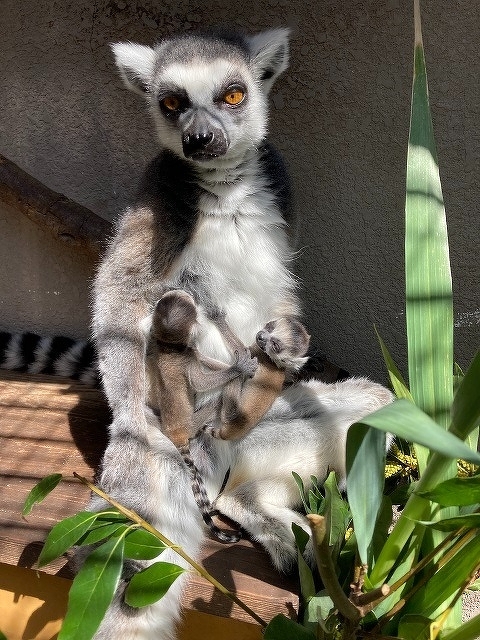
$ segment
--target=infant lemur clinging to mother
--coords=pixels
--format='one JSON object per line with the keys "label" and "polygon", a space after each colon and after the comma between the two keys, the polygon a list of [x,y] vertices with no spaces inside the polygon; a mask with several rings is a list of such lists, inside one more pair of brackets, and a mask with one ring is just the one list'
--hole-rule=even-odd
{"label": "infant lemur clinging to mother", "polygon": [[[162,431],[162,423],[150,408],[148,369],[146,365],[147,341],[141,324],[167,289],[182,289],[192,296],[200,313],[195,347],[203,355],[232,365],[236,363],[215,321],[220,315],[243,344],[253,344],[256,334],[273,319],[302,317],[296,279],[290,271],[293,254],[288,226],[292,221],[287,174],[280,156],[266,140],[269,90],[288,64],[288,30],[274,29],[250,36],[214,32],[166,38],[153,47],[129,43],[114,44],[115,61],[127,86],[146,99],[163,151],[148,165],[136,197],[120,218],[95,280],[93,329],[103,386],[113,413],[109,443],[104,456],[100,484],[109,493],[140,514],[195,558],[206,535],[192,491],[189,471],[176,447]],[[209,501],[263,544],[278,568],[287,569],[295,559],[291,522],[307,523],[293,510],[299,500],[291,472],[322,477],[330,466],[342,472],[346,432],[351,423],[391,399],[386,389],[371,382],[348,380],[331,386],[315,382],[293,384],[277,398],[260,423],[238,440],[221,440],[204,431],[190,443],[191,457],[205,480]],[[123,603],[123,580],[95,638],[100,639],[173,638],[180,613],[180,598],[187,574],[182,575],[159,602],[136,611]],[[204,410],[222,390],[195,394],[195,411]],[[161,560],[185,564],[172,550],[166,550]],[[96,511],[105,505],[99,498],[92,498],[89,508]],[[227,470],[231,469],[227,487],[220,493]]]}
{"label": "infant lemur clinging to mother", "polygon": [[[231,331],[222,313],[217,313],[214,321],[230,351],[235,354],[236,360],[231,366],[200,354],[195,345],[200,312],[192,296],[183,290],[168,290],[158,301],[152,314],[142,322],[147,338],[146,366],[148,371],[150,406],[161,421],[162,431],[179,449],[186,463],[192,471],[192,489],[203,518],[216,538],[224,542],[237,542],[241,534],[226,532],[216,526],[211,516],[213,510],[201,476],[190,454],[189,441],[202,425],[211,436],[226,439],[242,437],[259,422],[281,393],[288,374],[297,371],[305,363],[310,337],[304,327],[296,318],[286,317],[271,321],[257,333],[255,342],[248,350]],[[222,386],[222,394],[195,413],[195,393],[211,390]]]}

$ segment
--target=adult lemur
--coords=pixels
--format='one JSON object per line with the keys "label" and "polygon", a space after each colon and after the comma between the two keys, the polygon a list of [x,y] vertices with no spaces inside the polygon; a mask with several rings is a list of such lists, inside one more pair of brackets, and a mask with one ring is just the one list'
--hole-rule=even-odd
{"label": "adult lemur", "polygon": [[[113,45],[116,62],[127,85],[146,98],[164,151],[148,166],[134,203],[123,214],[96,277],[93,326],[103,384],[114,415],[100,481],[104,489],[138,512],[195,558],[205,535],[190,486],[189,472],[176,448],[162,432],[160,423],[148,406],[145,360],[146,342],[141,325],[167,287],[189,291],[199,310],[198,350],[206,356],[227,362],[232,359],[213,320],[220,310],[234,333],[248,346],[259,330],[274,318],[300,315],[295,279],[289,271],[292,255],[288,239],[288,183],[281,159],[266,141],[268,91],[288,63],[288,31],[278,28],[249,37],[223,34],[192,35],[164,40],[154,48],[129,43]],[[290,488],[291,471],[315,470],[319,478],[329,466],[343,468],[343,450],[346,431],[350,423],[387,400],[375,384],[366,384],[349,402],[351,389],[333,385],[324,389],[311,383],[294,385],[270,410],[267,418],[240,441],[222,441],[203,434],[192,447],[192,456],[206,479],[210,500],[218,496],[227,468],[233,469],[224,505],[217,499],[219,508],[235,518],[246,529],[263,541],[277,566],[284,569],[292,560],[292,535],[288,525],[296,498]],[[103,639],[173,638],[183,581],[181,577],[159,603],[134,612],[122,602],[122,584],[96,636]],[[165,551],[161,559],[182,563],[173,551]],[[199,394],[195,401],[198,409],[210,399]],[[102,508],[100,500],[92,499],[90,509]],[[280,470],[284,477],[277,492],[275,486]],[[261,475],[259,486],[255,485],[256,466]]]}

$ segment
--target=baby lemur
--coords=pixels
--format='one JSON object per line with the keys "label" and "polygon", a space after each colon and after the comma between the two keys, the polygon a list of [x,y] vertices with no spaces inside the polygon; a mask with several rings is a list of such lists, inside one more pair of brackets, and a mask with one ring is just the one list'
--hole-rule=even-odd
{"label": "baby lemur", "polygon": [[162,431],[179,448],[186,446],[189,438],[194,435],[194,425],[193,421],[195,393],[204,392],[223,386],[236,378],[243,379],[253,376],[257,368],[257,360],[251,357],[249,351],[238,340],[232,341],[229,331],[222,331],[222,335],[232,348],[235,356],[234,364],[230,365],[202,354],[197,350],[195,342],[198,328],[198,316],[197,307],[192,296],[184,290],[171,290],[163,294],[157,303],[153,312],[143,323],[144,328],[149,334],[147,353],[147,366],[150,370],[148,378],[150,382],[150,405],[161,418]]}

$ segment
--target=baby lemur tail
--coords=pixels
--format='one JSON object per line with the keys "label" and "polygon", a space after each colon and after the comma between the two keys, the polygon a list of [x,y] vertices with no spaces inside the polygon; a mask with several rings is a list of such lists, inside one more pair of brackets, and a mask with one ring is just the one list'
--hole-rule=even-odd
{"label": "baby lemur tail", "polygon": [[204,521],[214,536],[220,541],[226,543],[237,543],[242,537],[240,531],[225,531],[215,525],[212,518],[212,514],[214,510],[208,497],[202,477],[191,456],[189,447],[186,445],[180,448],[180,452],[186,465],[189,469],[192,477],[192,488],[195,499]]}

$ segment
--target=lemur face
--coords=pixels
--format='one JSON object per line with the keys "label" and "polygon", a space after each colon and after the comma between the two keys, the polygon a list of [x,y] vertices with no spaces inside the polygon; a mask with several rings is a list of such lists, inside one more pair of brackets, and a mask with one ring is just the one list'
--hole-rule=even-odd
{"label": "lemur face", "polygon": [[130,88],[143,94],[147,98],[161,144],[179,156],[199,165],[215,168],[237,165],[248,150],[256,147],[266,135],[267,117],[267,94],[276,77],[286,68],[288,60],[288,30],[280,29],[262,33],[252,37],[193,35],[163,41],[154,48],[128,43],[112,45],[116,61],[124,80]]}
{"label": "lemur face", "polygon": [[266,353],[269,357],[278,367],[294,371],[298,370],[306,362],[308,358],[304,357],[308,349],[310,337],[305,328],[299,321],[291,317],[283,317],[266,324],[264,328],[257,333],[256,338],[256,342],[259,348]]}

